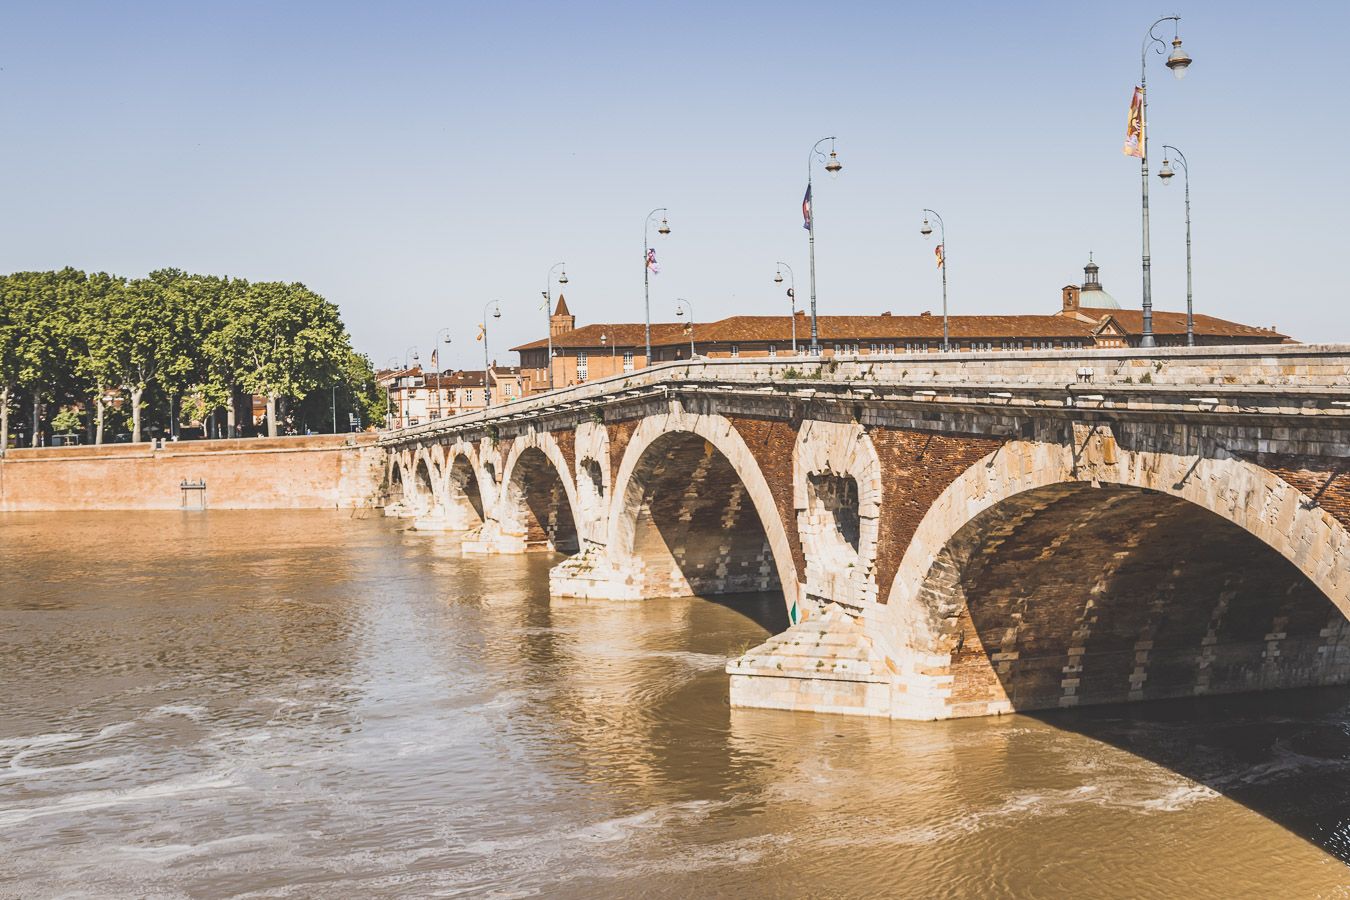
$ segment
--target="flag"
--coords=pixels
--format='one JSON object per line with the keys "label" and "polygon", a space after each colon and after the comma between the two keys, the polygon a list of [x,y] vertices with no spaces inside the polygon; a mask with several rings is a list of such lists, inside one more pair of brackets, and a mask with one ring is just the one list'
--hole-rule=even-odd
{"label": "flag", "polygon": [[1127,135],[1122,149],[1125,155],[1142,158],[1144,154],[1144,145],[1145,137],[1144,132],[1145,124],[1143,120],[1143,93],[1142,88],[1136,87],[1133,92],[1127,125]]}
{"label": "flag", "polygon": [[944,255],[944,246],[941,244],[936,245],[934,252],[936,260],[936,265],[938,268],[942,268],[945,262]]}
{"label": "flag", "polygon": [[548,292],[541,292],[541,296],[543,299],[539,307],[540,310],[548,310],[550,303],[550,298]]}
{"label": "flag", "polygon": [[786,292],[789,299],[795,299],[795,291],[793,288],[789,287]]}
{"label": "flag", "polygon": [[803,228],[809,231],[812,227],[812,190],[809,182],[802,203],[802,213],[804,221]]}
{"label": "flag", "polygon": [[438,355],[438,349],[433,349],[430,358],[431,368],[433,372],[439,372]]}
{"label": "flag", "polygon": [[646,262],[646,269],[652,274],[659,274],[661,270],[656,258],[655,248],[650,248],[647,253]]}
{"label": "flag", "polygon": [[476,341],[480,341],[484,340],[485,334],[486,329],[484,323],[479,323],[478,327],[479,329],[478,333],[475,339]]}

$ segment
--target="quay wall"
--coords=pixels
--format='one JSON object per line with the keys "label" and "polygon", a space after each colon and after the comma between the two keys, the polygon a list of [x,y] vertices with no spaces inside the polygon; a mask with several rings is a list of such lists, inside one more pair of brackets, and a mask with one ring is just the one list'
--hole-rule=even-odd
{"label": "quay wall", "polygon": [[[168,509],[204,506],[217,509],[350,508],[373,505],[383,480],[385,453],[372,433],[164,443],[158,447],[149,443],[7,450],[0,459],[0,511],[31,511]],[[205,492],[181,490],[183,482],[206,482]]]}

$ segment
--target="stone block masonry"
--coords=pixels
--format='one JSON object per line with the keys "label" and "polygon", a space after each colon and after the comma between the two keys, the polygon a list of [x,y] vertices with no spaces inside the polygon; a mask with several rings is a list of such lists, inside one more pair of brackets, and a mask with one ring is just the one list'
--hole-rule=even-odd
{"label": "stone block masonry", "polygon": [[923,354],[824,361],[708,360],[662,365],[386,436],[390,480],[421,520],[472,524],[465,551],[500,554],[545,547],[569,554],[550,574],[553,595],[658,602],[662,596],[781,590],[790,627],[728,665],[732,704],[902,718],[940,718],[1350,682],[1350,347],[1274,346],[1111,351]]}
{"label": "stone block masonry", "polygon": [[204,498],[193,491],[185,500],[194,507],[204,500],[209,509],[249,509],[351,508],[371,505],[379,500],[387,453],[377,445],[375,435],[360,434],[166,443],[159,450],[149,443],[9,450],[0,461],[0,511],[179,509],[185,503],[181,482],[205,482]]}

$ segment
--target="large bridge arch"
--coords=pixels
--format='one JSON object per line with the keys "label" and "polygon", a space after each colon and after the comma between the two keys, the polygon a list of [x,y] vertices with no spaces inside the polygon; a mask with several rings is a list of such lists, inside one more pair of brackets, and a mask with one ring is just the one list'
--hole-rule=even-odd
{"label": "large bridge arch", "polygon": [[495,485],[489,483],[483,472],[476,447],[472,444],[461,439],[443,448],[442,483],[442,495],[447,527],[456,530],[467,530],[481,526],[486,520],[494,493]]}
{"label": "large bridge arch", "polygon": [[[1276,474],[1248,460],[1120,449],[1107,427],[1078,427],[1073,444],[1013,440],[972,466],[949,485],[924,515],[901,560],[884,610],[876,610],[873,633],[900,673],[896,715],[922,718],[1350,681],[1350,534],[1342,523]],[[1058,604],[1053,623],[1046,616]]]}
{"label": "large bridge arch", "polygon": [[[724,416],[676,410],[643,419],[632,433],[614,478],[606,541],[611,561],[637,566],[638,596],[678,595],[682,593],[727,593],[782,588],[790,618],[799,616],[801,597],[792,547],[769,485],[743,438]],[[762,530],[762,543],[747,527],[752,523]],[[673,493],[682,483],[686,488],[679,497]]]}
{"label": "large bridge arch", "polygon": [[523,549],[546,548],[566,553],[575,553],[580,549],[577,522],[577,492],[567,459],[555,438],[549,432],[530,432],[516,438],[509,449],[504,466],[496,506],[502,533],[523,542]]}

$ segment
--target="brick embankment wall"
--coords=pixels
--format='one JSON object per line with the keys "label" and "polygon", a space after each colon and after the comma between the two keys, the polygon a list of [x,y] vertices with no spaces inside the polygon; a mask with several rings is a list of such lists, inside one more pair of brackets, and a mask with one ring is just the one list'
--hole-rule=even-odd
{"label": "brick embankment wall", "polygon": [[[0,461],[0,511],[176,509],[184,504],[181,482],[206,481],[205,502],[209,508],[248,509],[304,508],[347,508],[370,505],[379,492],[384,472],[385,451],[375,445],[375,435],[360,434],[167,443],[158,451],[148,444],[9,450]],[[187,492],[187,505],[195,507],[201,501],[197,492]]]}

